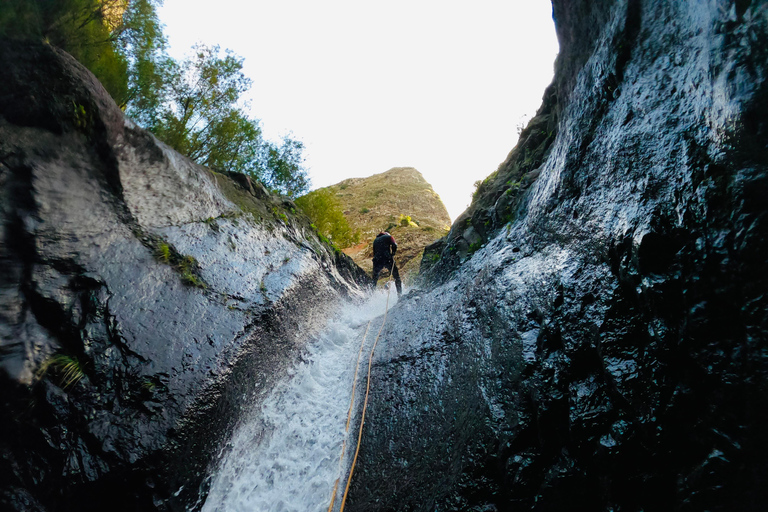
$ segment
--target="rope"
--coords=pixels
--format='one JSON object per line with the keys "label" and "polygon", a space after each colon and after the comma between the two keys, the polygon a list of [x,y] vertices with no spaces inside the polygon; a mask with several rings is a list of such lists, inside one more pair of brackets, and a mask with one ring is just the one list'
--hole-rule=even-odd
{"label": "rope", "polygon": [[345,438],[342,445],[341,454],[339,461],[339,475],[334,484],[331,502],[328,509],[328,512],[332,512],[337,492],[338,486],[341,476],[343,460],[346,448],[347,436],[349,429],[353,407],[360,360],[371,321],[369,321],[366,328],[360,347],[358,354],[353,381],[352,394],[349,407],[345,430]]}
{"label": "rope", "polygon": [[341,505],[339,512],[343,512],[351,483],[354,470],[360,450],[362,436],[364,423],[368,402],[371,380],[371,373],[372,361],[375,349],[379,340],[381,333],[386,322],[388,311],[388,306],[391,289],[389,285],[392,279],[392,274],[395,263],[393,259],[392,267],[390,270],[390,275],[387,284],[387,295],[384,318],[381,325],[370,353],[368,367],[367,383],[366,392],[360,423],[357,445],[347,482]]}
{"label": "rope", "polygon": [[[360,425],[356,450],[343,497],[339,512],[343,512],[351,481],[352,476],[359,452],[365,415],[367,407],[370,387],[371,369],[374,352],[387,318],[389,298],[391,290],[389,283],[391,282],[393,269],[395,264],[394,259],[387,282],[387,297],[384,318],[378,332],[369,357],[366,394],[364,402]],[[361,344],[356,364],[356,368],[353,382],[352,393],[345,430],[345,438],[342,446],[341,455],[339,461],[339,475],[334,484],[331,501],[327,512],[332,512],[341,476],[342,464],[346,449],[346,439],[349,429],[353,407],[360,359],[371,321],[369,321],[366,328]]]}

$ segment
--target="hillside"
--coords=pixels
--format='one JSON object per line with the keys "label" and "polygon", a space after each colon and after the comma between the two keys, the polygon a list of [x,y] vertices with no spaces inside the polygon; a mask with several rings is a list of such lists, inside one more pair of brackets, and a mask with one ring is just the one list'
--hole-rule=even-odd
{"label": "hillside", "polygon": [[[372,242],[378,232],[388,230],[398,243],[399,248],[395,259],[404,282],[409,282],[418,272],[424,247],[447,234],[449,229],[450,218],[444,205],[431,186],[415,168],[399,167],[365,178],[351,178],[326,188],[333,190],[342,206],[345,216],[354,230],[359,230],[361,235],[359,244],[342,250],[369,274],[372,269]],[[401,226],[401,216],[410,216],[411,223],[404,222]]]}

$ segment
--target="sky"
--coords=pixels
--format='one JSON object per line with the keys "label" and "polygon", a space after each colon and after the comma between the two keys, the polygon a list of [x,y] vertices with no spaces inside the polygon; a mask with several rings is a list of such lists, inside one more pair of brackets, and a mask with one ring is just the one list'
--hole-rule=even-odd
{"label": "sky", "polygon": [[196,42],[228,48],[244,58],[244,73],[254,81],[248,96],[252,116],[261,120],[264,136],[276,140],[288,134],[304,143],[306,162],[313,189],[334,184],[351,177],[366,177],[396,167],[416,167],[439,194],[453,221],[469,204],[475,181],[483,179],[498,167],[516,143],[519,126],[531,118],[540,105],[543,92],[553,77],[553,63],[558,50],[549,0],[389,0],[383,3],[366,0],[165,0],[159,11],[173,58],[182,59]]}

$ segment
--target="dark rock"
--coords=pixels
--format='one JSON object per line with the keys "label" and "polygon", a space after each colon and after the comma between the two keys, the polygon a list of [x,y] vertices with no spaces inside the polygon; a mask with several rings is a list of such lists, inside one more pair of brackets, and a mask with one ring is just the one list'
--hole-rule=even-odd
{"label": "dark rock", "polygon": [[340,299],[361,293],[358,284],[368,280],[358,267],[318,239],[306,220],[291,213],[292,203],[242,176],[210,172],[176,153],[127,120],[93,76],[68,55],[50,46],[2,41],[0,51],[0,223],[0,398],[4,413],[0,425],[0,502],[4,511],[186,510],[205,493],[205,471],[237,418],[242,405],[262,397],[304,346],[298,331],[312,331]]}
{"label": "dark rock", "polygon": [[[620,510],[764,510],[767,499],[768,447],[763,430],[768,421],[768,292],[768,216],[765,199],[768,183],[768,5],[764,1],[711,4],[657,1],[554,1],[553,10],[561,47],[554,80],[539,111],[504,164],[478,188],[477,198],[444,239],[424,252],[433,286],[415,302],[403,301],[391,312],[376,359],[364,436],[348,506],[350,510]],[[467,239],[480,235],[484,246],[470,252]]]}

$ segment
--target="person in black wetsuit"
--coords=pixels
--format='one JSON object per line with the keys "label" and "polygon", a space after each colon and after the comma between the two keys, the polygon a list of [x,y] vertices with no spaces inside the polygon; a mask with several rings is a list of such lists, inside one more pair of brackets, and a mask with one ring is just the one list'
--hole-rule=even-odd
{"label": "person in black wetsuit", "polygon": [[402,293],[402,287],[398,269],[393,259],[398,247],[393,237],[387,232],[380,232],[375,239],[373,243],[373,286],[376,286],[380,272],[384,269],[391,270],[395,283],[399,298]]}

